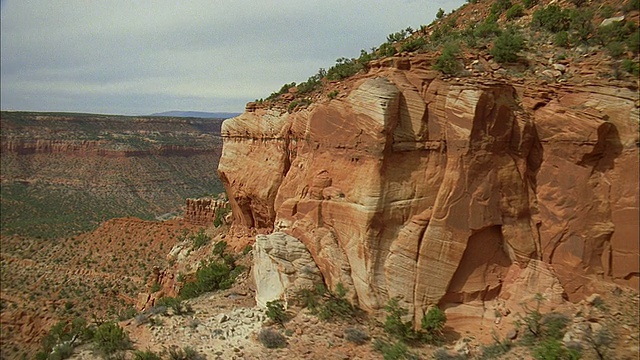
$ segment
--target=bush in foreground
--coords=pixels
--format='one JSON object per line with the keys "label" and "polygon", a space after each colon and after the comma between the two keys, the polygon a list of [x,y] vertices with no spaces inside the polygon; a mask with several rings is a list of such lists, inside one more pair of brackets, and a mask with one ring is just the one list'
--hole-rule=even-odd
{"label": "bush in foreground", "polygon": [[266,314],[267,317],[274,322],[282,325],[287,318],[285,309],[282,300],[275,300],[267,302],[266,307],[267,307]]}
{"label": "bush in foreground", "polygon": [[278,331],[271,328],[263,328],[258,335],[258,340],[266,347],[271,349],[278,348],[282,348],[286,347],[286,338]]}
{"label": "bush in foreground", "polygon": [[97,350],[104,355],[110,356],[121,350],[127,350],[131,348],[131,342],[127,333],[120,326],[113,322],[106,322],[99,326],[96,330],[93,340],[96,350]]}
{"label": "bush in foreground", "polygon": [[361,330],[354,328],[347,328],[344,332],[344,336],[347,341],[354,343],[358,345],[362,345],[369,341],[370,339],[369,335],[365,332]]}
{"label": "bush in foreground", "polygon": [[514,62],[518,59],[518,54],[524,47],[524,38],[514,30],[512,29],[503,32],[498,36],[494,42],[494,45],[490,52],[496,61],[500,63],[507,63]]}

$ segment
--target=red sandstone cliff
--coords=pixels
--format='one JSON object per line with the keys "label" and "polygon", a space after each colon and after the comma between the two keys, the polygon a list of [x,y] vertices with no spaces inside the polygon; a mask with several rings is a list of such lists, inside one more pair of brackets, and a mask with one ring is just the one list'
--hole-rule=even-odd
{"label": "red sandstone cliff", "polygon": [[638,287],[638,93],[625,87],[553,85],[477,77],[446,80],[431,70],[430,57],[417,55],[376,63],[367,74],[348,81],[338,99],[320,102],[303,111],[291,113],[253,108],[239,117],[225,121],[222,130],[224,145],[218,170],[232,205],[235,231],[257,229],[283,231],[305,244],[330,288],[341,282],[350,290],[350,297],[365,309],[375,311],[395,296],[419,318],[430,304],[451,305],[542,292],[550,298],[580,299],[595,278]]}

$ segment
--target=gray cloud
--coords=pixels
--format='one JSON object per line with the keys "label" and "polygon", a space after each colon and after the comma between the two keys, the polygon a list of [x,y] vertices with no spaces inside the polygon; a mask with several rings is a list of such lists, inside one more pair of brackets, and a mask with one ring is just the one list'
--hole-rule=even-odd
{"label": "gray cloud", "polygon": [[218,1],[195,0],[191,1],[132,1],[128,0],[82,1],[7,0],[2,2],[1,39],[1,109],[67,111],[139,114],[175,109],[209,111],[242,111],[245,102],[267,96],[286,82],[303,81],[321,67],[328,68],[340,57],[356,57],[361,49],[369,49],[384,42],[387,34],[410,26],[415,27],[432,22],[439,7],[448,11],[461,5],[465,0],[409,1],[400,2],[388,0],[316,1],[273,0],[258,2],[254,0]]}

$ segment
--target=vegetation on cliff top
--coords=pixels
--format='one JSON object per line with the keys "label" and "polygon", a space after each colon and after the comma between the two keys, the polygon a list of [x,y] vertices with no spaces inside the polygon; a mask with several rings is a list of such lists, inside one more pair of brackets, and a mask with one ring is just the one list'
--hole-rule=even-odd
{"label": "vegetation on cliff top", "polygon": [[[327,70],[322,68],[305,82],[285,84],[282,88],[265,99],[257,100],[258,106],[272,107],[284,102],[290,112],[302,108],[323,97],[322,93],[333,82],[340,81],[369,70],[371,61],[404,53],[431,53],[437,58],[431,66],[446,75],[470,76],[468,60],[476,56],[492,59],[506,68],[509,75],[537,77],[545,65],[546,54],[540,53],[540,48],[550,43],[555,47],[549,51],[579,63],[583,55],[597,53],[607,56],[601,78],[636,79],[640,74],[639,58],[640,44],[640,34],[638,23],[623,17],[640,8],[639,0],[629,0],[622,2],[595,1],[591,2],[575,0],[552,4],[547,1],[535,0],[474,0],[448,15],[441,8],[431,25],[424,25],[417,29],[407,28],[388,35],[385,43],[368,51],[363,49],[357,58],[339,58],[334,65]],[[604,24],[603,20],[613,16],[624,16]],[[563,81],[572,80],[565,73]]]}

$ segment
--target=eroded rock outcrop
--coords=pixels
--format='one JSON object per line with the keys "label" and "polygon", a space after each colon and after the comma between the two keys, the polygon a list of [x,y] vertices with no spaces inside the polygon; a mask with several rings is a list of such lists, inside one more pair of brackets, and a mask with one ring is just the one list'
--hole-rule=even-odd
{"label": "eroded rock outcrop", "polygon": [[191,198],[186,199],[186,206],[183,217],[185,221],[193,225],[206,226],[216,225],[214,224],[217,217],[221,223],[226,221],[225,217],[228,210],[229,202],[222,196],[215,199],[208,197],[195,199]]}
{"label": "eroded rock outcrop", "polygon": [[313,259],[304,244],[294,237],[281,232],[276,232],[269,235],[257,235],[254,249],[254,262],[253,275],[256,288],[256,302],[258,306],[265,307],[268,302],[276,300],[282,300],[286,303],[294,297],[297,291],[304,289],[312,289],[317,285],[322,283],[322,276]]}
{"label": "eroded rock outcrop", "polygon": [[[534,87],[514,87],[507,83],[484,80],[446,81],[434,76],[426,62],[414,60],[400,67],[380,67],[352,82],[349,95],[290,114],[257,108],[222,124],[224,144],[219,172],[231,202],[237,227],[274,229],[296,237],[307,247],[330,289],[341,283],[351,292],[347,295],[364,309],[375,312],[394,296],[419,319],[431,304],[445,306],[496,299],[516,280],[534,292],[541,284],[531,272],[545,270],[545,283],[554,283],[553,296],[578,298],[594,276],[637,285],[638,231],[637,94],[624,88],[619,90],[558,88],[537,93]],[[524,272],[525,279],[512,276]]]}

